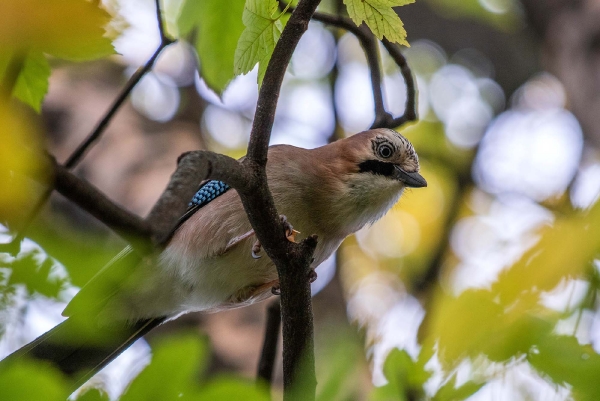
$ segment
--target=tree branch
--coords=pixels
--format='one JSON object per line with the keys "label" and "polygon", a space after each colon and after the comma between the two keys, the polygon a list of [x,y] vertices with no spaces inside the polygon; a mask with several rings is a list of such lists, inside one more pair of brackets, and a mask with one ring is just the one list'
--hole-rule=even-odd
{"label": "tree branch", "polygon": [[133,245],[139,248],[148,249],[151,232],[151,227],[142,219],[136,215],[129,212],[113,202],[94,186],[88,182],[76,176],[70,172],[63,166],[56,164],[54,166],[54,188],[61,194],[91,214]]}
{"label": "tree branch", "polygon": [[[164,48],[175,41],[163,36],[159,46],[144,66],[140,67],[130,78],[126,85],[123,89],[107,112],[90,134],[77,148],[70,156],[65,163],[65,167],[70,169],[77,165],[90,148],[101,136],[116,113],[118,111],[133,89],[139,82],[152,68],[156,60]],[[158,26],[162,26],[161,22]],[[162,27],[161,34],[162,36]]]}
{"label": "tree branch", "polygon": [[289,61],[320,0],[301,0],[286,25],[270,59],[260,91],[246,158],[241,162],[249,171],[248,190],[238,191],[250,222],[265,251],[277,268],[280,280],[283,329],[283,342],[284,401],[292,398],[291,388],[300,373],[302,365],[302,399],[309,401],[315,399],[316,380],[314,368],[314,354],[312,313],[310,284],[308,280],[312,255],[317,244],[316,237],[312,236],[297,244],[287,241],[272,197],[268,188],[265,169],[270,136],[281,85]]}
{"label": "tree branch", "polygon": [[276,299],[267,306],[267,318],[266,322],[264,340],[263,344],[257,372],[257,380],[262,381],[270,385],[272,383],[274,367],[276,359],[280,328],[281,326],[281,309],[279,299]]}

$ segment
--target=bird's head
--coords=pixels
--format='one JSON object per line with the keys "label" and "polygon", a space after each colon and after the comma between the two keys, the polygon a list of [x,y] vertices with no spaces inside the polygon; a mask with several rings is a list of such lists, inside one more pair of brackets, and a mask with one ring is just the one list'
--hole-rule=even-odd
{"label": "bird's head", "polygon": [[404,137],[395,131],[388,129],[372,129],[335,142],[316,150],[316,154],[304,166],[305,171],[315,169],[318,181],[310,195],[317,195],[316,202],[310,203],[317,212],[318,218],[346,235],[355,232],[366,224],[372,223],[382,217],[397,201],[406,187],[417,188],[427,186],[427,182],[419,173],[419,164],[418,157],[411,143]]}
{"label": "bird's head", "polygon": [[376,179],[383,187],[388,185],[417,188],[427,186],[427,182],[419,173],[419,164],[418,157],[411,143],[404,137],[397,132],[390,129],[374,129],[357,134],[345,140],[344,148],[345,158],[352,166],[351,171],[355,181],[371,180]]}
{"label": "bird's head", "polygon": [[379,219],[396,203],[406,187],[418,188],[428,186],[425,180],[419,173],[419,163],[417,155],[411,143],[397,132],[389,129],[372,129],[315,149],[307,150],[284,145],[273,147],[269,155],[270,185],[279,210],[298,223],[305,215],[310,216],[314,226],[300,230],[323,233],[332,233],[342,238]]}

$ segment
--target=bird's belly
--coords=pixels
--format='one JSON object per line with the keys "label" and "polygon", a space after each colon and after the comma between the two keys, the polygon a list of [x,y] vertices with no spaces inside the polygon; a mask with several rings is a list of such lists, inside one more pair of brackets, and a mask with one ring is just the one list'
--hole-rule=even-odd
{"label": "bird's belly", "polygon": [[160,255],[156,272],[146,285],[147,290],[140,292],[133,303],[136,310],[134,314],[138,316],[169,316],[178,315],[185,312],[200,311],[214,309],[228,302],[237,293],[246,287],[259,285],[268,282],[277,278],[277,273],[273,264],[265,254],[259,259],[252,258],[251,253],[252,241],[246,240],[221,255],[210,257],[202,257],[193,252],[188,252],[169,247]]}
{"label": "bird's belly", "polygon": [[[252,258],[252,247],[256,238],[251,236],[219,255],[209,257],[190,250],[191,248],[167,247],[160,256],[152,274],[147,275],[144,283],[140,283],[135,294],[131,294],[126,301],[128,319],[134,319],[163,316],[173,317],[187,312],[213,310],[230,304],[237,294],[251,287],[257,287],[279,278],[275,267],[263,250],[259,259]],[[342,239],[326,241],[323,236],[319,236],[320,240],[314,255],[313,268],[317,267],[337,249]]]}

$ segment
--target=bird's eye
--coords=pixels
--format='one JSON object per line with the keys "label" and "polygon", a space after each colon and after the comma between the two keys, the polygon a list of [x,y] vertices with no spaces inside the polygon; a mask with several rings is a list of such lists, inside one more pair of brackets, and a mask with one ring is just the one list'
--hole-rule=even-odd
{"label": "bird's eye", "polygon": [[382,143],[377,149],[378,155],[383,158],[387,158],[391,157],[393,153],[393,149],[392,146],[386,143]]}

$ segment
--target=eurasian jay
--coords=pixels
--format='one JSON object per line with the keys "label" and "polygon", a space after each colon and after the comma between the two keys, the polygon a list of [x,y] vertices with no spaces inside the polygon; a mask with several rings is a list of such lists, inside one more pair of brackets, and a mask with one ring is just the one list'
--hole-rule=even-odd
{"label": "eurasian jay", "polygon": [[[122,252],[73,298],[63,313],[68,319],[48,332],[9,356],[2,364],[24,355],[50,361],[66,373],[75,376],[81,384],[111,361],[136,340],[161,323],[191,311],[215,311],[247,305],[268,298],[278,286],[278,275],[274,265],[267,256],[263,255],[236,191],[223,182],[209,181],[203,183],[191,202],[188,210],[170,236],[164,250],[150,261],[140,257],[128,248]],[[406,187],[424,187],[428,184],[419,173],[419,161],[413,146],[405,137],[390,129],[372,129],[315,149],[304,149],[286,145],[276,145],[269,148],[267,167],[268,183],[278,211],[288,219],[288,238],[292,240],[315,234],[319,236],[311,267],[315,268],[333,253],[347,236],[381,218],[398,200]],[[125,270],[129,276],[121,277]]]}

